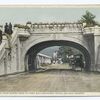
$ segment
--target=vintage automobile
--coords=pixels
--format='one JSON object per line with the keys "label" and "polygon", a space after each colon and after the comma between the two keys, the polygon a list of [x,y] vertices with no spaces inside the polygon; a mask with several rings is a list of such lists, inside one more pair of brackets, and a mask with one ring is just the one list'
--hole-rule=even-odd
{"label": "vintage automobile", "polygon": [[84,64],[83,55],[81,54],[75,54],[77,55],[70,56],[69,59],[69,65],[73,68],[71,69],[76,70],[76,68],[81,68],[81,72],[84,68]]}

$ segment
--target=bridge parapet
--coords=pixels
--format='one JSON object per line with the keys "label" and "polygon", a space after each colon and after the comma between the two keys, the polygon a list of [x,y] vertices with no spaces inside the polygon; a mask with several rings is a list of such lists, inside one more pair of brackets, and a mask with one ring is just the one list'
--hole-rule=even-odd
{"label": "bridge parapet", "polygon": [[100,27],[96,26],[94,27],[88,27],[84,28],[84,30],[83,34],[86,35],[90,34],[94,34],[94,35],[98,33],[96,32],[97,30],[100,35]]}
{"label": "bridge parapet", "polygon": [[84,29],[84,35],[90,34],[94,34],[95,31],[95,27],[87,27],[85,28]]}
{"label": "bridge parapet", "polygon": [[57,33],[55,32],[60,33],[58,32],[63,33],[71,33],[69,32],[74,33],[82,33],[83,29],[83,25],[80,23],[34,23],[33,25],[32,23],[31,30],[30,32],[33,33]]}
{"label": "bridge parapet", "polygon": [[13,39],[17,37],[17,35],[20,39],[21,40],[26,40],[30,35],[30,34],[29,30],[24,29],[20,28],[18,28],[13,31],[16,31],[15,36],[14,35],[12,39],[15,40]]}

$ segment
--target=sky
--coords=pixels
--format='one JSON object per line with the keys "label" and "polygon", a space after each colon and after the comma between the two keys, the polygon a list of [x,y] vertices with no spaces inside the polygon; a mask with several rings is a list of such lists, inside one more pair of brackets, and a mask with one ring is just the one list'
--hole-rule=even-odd
{"label": "sky", "polygon": [[40,53],[47,55],[52,57],[54,52],[59,50],[59,47],[61,46],[54,46],[46,48],[39,52]]}
{"label": "sky", "polygon": [[100,7],[95,8],[97,7],[58,7],[60,6],[56,7],[38,7],[40,6],[34,7],[29,7],[25,6],[21,7],[17,7],[11,6],[12,7],[7,6],[9,7],[5,6],[7,7],[0,7],[0,25],[4,25],[6,21],[7,22],[12,22],[12,24],[24,24],[28,21],[31,21],[32,23],[39,22],[75,22],[80,19],[83,14],[85,14],[86,9],[87,10],[89,11],[95,15],[96,15],[96,19],[95,20],[99,22],[100,22]]}

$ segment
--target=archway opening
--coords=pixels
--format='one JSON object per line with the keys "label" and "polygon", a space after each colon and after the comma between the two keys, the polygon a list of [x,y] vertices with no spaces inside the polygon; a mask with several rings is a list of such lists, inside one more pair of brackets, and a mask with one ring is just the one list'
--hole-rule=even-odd
{"label": "archway opening", "polygon": [[90,55],[87,49],[81,45],[77,43],[74,42],[61,40],[58,41],[54,40],[56,41],[52,40],[54,41],[45,41],[37,44],[31,47],[27,52],[25,58],[25,70],[28,71],[36,71],[37,69],[37,54],[42,50],[49,47],[56,46],[60,46],[58,47],[64,46],[68,46],[72,48],[74,48],[80,51],[84,57],[85,63],[84,69],[87,71],[91,70],[90,69],[91,64],[91,60]]}

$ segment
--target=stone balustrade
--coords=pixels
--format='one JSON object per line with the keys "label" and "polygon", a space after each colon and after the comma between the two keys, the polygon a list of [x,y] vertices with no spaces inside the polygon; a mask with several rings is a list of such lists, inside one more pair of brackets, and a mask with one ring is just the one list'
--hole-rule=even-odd
{"label": "stone balustrade", "polygon": [[32,28],[31,33],[40,33],[45,32],[43,33],[54,32],[82,32],[82,29],[83,27],[81,23],[35,23],[31,25],[31,30]]}
{"label": "stone balustrade", "polygon": [[[97,28],[94,27],[85,27],[85,29],[82,23],[35,23],[30,25],[30,29],[28,29],[28,32],[31,33],[83,33],[85,35],[90,34],[94,34],[95,33],[95,29]],[[26,33],[27,30],[19,28],[18,31],[18,33],[22,33],[22,32]],[[98,27],[99,31],[100,29],[100,27]]]}

